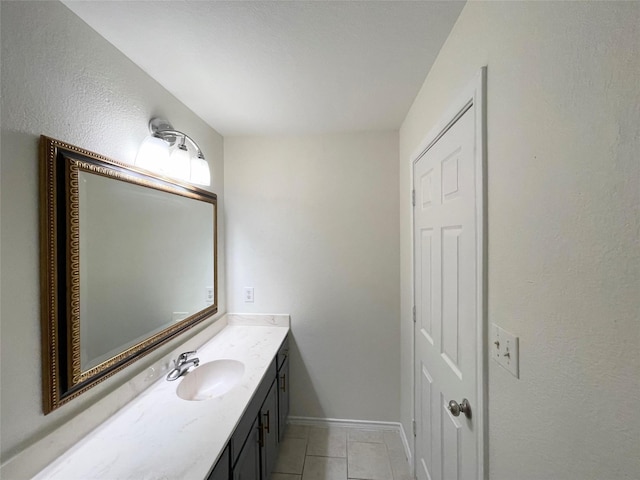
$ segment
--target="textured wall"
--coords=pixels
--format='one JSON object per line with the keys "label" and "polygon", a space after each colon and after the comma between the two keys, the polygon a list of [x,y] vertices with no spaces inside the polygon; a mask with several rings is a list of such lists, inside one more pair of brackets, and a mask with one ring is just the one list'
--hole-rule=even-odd
{"label": "textured wall", "polygon": [[477,73],[481,65],[488,65],[488,298],[489,320],[520,336],[520,380],[491,360],[489,375],[489,403],[490,471],[492,480],[637,479],[640,471],[640,415],[636,414],[640,395],[640,252],[639,240],[640,215],[640,86],[640,2],[618,2],[468,2],[400,130],[402,363],[402,420],[408,432],[411,418],[411,310],[409,172],[410,156],[456,95]]}
{"label": "textured wall", "polygon": [[[281,138],[225,137],[225,191],[227,206],[227,258],[229,311],[238,312],[290,312],[294,346],[292,350],[292,415],[309,417],[395,421],[399,420],[399,281],[397,132],[382,132]],[[242,287],[255,287],[255,303],[243,303]]]}
{"label": "textured wall", "polygon": [[[15,453],[81,412],[158,358],[166,348],[118,374],[94,389],[45,417],[41,405],[38,208],[38,136],[45,134],[125,162],[132,162],[139,144],[147,133],[147,121],[154,115],[165,115],[175,126],[188,132],[198,141],[209,161],[214,176],[211,190],[218,193],[221,212],[223,188],[222,138],[59,2],[17,2],[1,1],[2,102],[1,173],[1,350],[2,354],[1,387],[1,434],[3,463]],[[221,260],[219,299],[221,312],[225,311],[224,264]],[[104,409],[115,409],[127,398],[103,402]],[[221,217],[219,257],[223,258],[224,223]]]}

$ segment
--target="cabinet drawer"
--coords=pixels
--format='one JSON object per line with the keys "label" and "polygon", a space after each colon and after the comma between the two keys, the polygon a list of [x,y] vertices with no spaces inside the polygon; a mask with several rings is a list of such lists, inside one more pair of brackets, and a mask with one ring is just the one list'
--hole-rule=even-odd
{"label": "cabinet drawer", "polygon": [[278,352],[277,357],[277,367],[279,371],[280,369],[289,355],[289,337],[287,334],[287,336],[284,340]]}
{"label": "cabinet drawer", "polygon": [[252,426],[258,415],[261,407],[277,375],[276,360],[274,359],[267,370],[262,381],[248,405],[230,440],[232,465],[234,465],[251,430]]}

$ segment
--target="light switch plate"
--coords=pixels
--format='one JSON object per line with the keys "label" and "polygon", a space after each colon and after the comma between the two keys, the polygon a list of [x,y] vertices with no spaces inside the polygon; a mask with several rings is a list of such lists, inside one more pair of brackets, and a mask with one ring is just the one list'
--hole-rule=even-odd
{"label": "light switch plate", "polygon": [[519,379],[519,338],[496,325],[492,323],[491,327],[490,352],[490,356],[513,375]]}
{"label": "light switch plate", "polygon": [[491,324],[490,333],[490,357],[500,364],[500,337],[499,332],[500,328],[495,324]]}

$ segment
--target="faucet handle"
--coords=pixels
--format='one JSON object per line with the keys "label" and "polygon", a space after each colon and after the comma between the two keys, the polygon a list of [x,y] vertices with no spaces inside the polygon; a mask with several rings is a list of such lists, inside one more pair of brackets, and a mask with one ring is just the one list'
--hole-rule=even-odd
{"label": "faucet handle", "polygon": [[195,350],[193,351],[184,352],[180,354],[179,354],[177,362],[182,362],[186,361],[189,357],[194,355],[198,352]]}

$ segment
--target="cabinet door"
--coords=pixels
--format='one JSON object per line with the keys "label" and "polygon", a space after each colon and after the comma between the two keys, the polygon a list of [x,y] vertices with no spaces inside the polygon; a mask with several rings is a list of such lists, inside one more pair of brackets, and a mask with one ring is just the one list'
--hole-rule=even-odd
{"label": "cabinet door", "polygon": [[283,440],[287,424],[287,418],[289,414],[289,360],[287,356],[278,373],[278,429],[279,441]]}
{"label": "cabinet door", "polygon": [[261,471],[260,466],[260,440],[259,423],[257,417],[253,424],[245,444],[244,445],[233,468],[233,480],[259,480]]}
{"label": "cabinet door", "polygon": [[277,398],[277,383],[274,382],[266,398],[261,410],[260,420],[262,428],[263,443],[262,454],[262,480],[268,479],[275,465],[278,451],[278,421]]}
{"label": "cabinet door", "polygon": [[230,480],[230,464],[229,447],[227,446],[215,466],[213,470],[207,479],[208,480]]}

